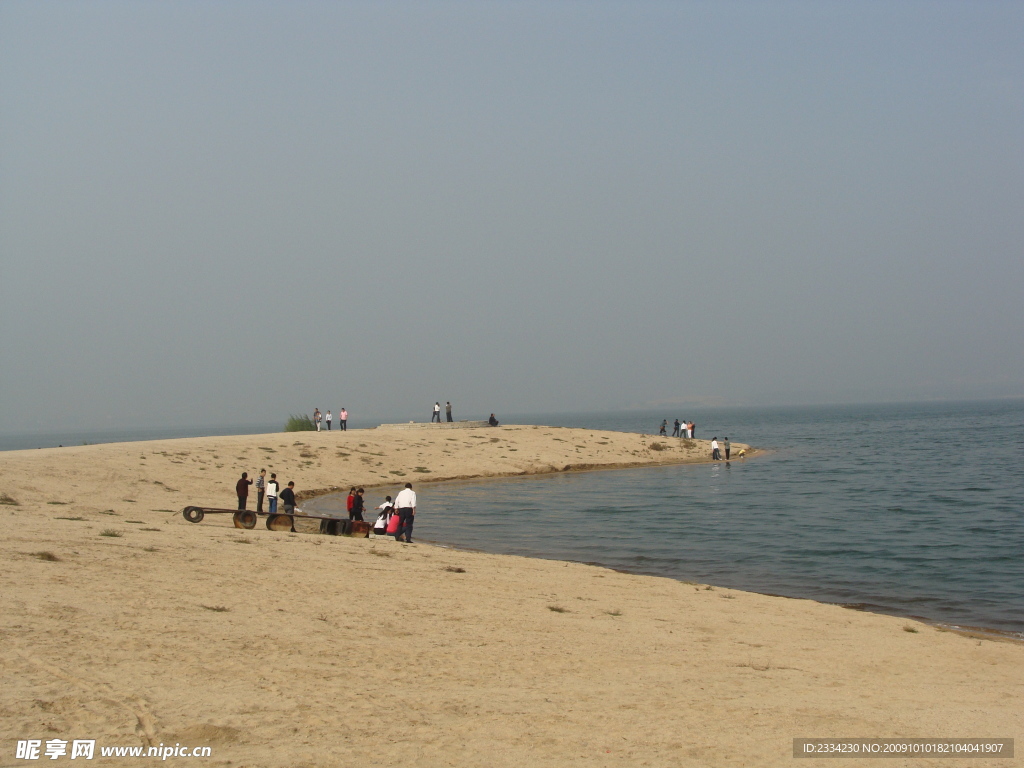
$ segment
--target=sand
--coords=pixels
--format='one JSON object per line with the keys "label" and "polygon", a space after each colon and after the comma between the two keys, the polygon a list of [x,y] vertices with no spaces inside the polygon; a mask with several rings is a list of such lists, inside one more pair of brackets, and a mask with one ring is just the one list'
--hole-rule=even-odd
{"label": "sand", "polygon": [[[227,514],[190,525],[179,513],[186,504],[232,507],[238,473],[265,467],[304,491],[412,481],[424,499],[445,489],[424,480],[706,459],[707,443],[699,440],[689,452],[673,440],[586,430],[513,427],[475,430],[360,431],[204,438],[0,453],[0,509],[5,588],[0,615],[2,678],[0,693],[0,765],[34,764],[14,759],[16,739],[96,739],[99,745],[210,745],[210,759],[167,759],[169,765],[278,766],[789,766],[793,737],[1014,737],[1020,745],[1024,692],[1024,645],[966,636],[909,620],[582,565],[366,539],[234,529]],[[889,759],[884,765],[956,765],[955,760]],[[801,760],[798,765],[866,765],[861,759]],[[1015,765],[1012,759],[986,758],[969,765]],[[97,759],[91,765],[138,763],[139,759]],[[420,518],[417,531],[429,536],[429,519]]]}

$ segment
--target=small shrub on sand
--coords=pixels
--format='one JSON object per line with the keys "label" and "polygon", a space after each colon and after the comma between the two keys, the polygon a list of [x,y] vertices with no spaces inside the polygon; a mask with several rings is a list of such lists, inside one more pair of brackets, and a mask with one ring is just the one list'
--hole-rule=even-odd
{"label": "small shrub on sand", "polygon": [[215,606],[201,605],[201,607],[207,610],[215,612],[227,612],[231,609],[225,606]]}
{"label": "small shrub on sand", "polygon": [[448,572],[457,573],[466,573],[465,569],[461,567],[447,566],[444,570]]}
{"label": "small shrub on sand", "polygon": [[903,627],[903,631],[910,633],[917,633],[918,631],[919,630],[911,625],[906,625]]}
{"label": "small shrub on sand", "polygon": [[568,609],[561,606],[555,605],[547,605],[548,609],[553,612],[560,613],[568,613],[569,611]]}
{"label": "small shrub on sand", "polygon": [[667,445],[657,442],[653,442],[649,447],[650,450],[655,451],[663,451],[668,449]]}
{"label": "small shrub on sand", "polygon": [[19,506],[19,503],[12,497],[8,493],[0,494],[0,505]]}
{"label": "small shrub on sand", "polygon": [[613,610],[608,610],[604,611],[607,615],[615,617],[623,615],[621,609],[615,609]]}
{"label": "small shrub on sand", "polygon": [[56,516],[52,519],[58,520],[81,521],[85,520],[85,518],[81,516]]}
{"label": "small shrub on sand", "polygon": [[62,560],[59,557],[53,553],[48,551],[33,552],[33,556],[40,560],[50,562],[58,562]]}
{"label": "small shrub on sand", "polygon": [[98,535],[106,537],[122,537],[123,535],[122,533],[114,529],[105,529]]}
{"label": "small shrub on sand", "polygon": [[304,414],[300,415],[291,414],[288,418],[284,430],[286,432],[315,431],[315,426],[309,416]]}

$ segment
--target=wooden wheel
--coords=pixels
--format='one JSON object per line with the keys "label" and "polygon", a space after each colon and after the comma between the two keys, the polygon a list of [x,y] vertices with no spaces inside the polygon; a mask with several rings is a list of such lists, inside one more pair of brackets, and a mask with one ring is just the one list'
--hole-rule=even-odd
{"label": "wooden wheel", "polygon": [[249,529],[255,528],[257,520],[257,516],[255,512],[241,510],[233,514],[233,521],[236,528]]}
{"label": "wooden wheel", "polygon": [[291,516],[284,514],[276,514],[268,516],[266,524],[267,529],[274,531],[291,531],[293,524]]}
{"label": "wooden wheel", "polygon": [[202,521],[204,517],[204,512],[199,507],[190,506],[183,509],[183,517],[188,521],[194,523],[198,523]]}

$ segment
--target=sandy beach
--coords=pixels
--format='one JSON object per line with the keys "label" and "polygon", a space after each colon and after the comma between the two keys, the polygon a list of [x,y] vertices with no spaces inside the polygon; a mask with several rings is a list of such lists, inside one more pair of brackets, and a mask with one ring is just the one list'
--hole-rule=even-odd
{"label": "sandy beach", "polygon": [[[393,766],[790,766],[794,737],[1009,737],[1021,744],[1024,703],[1024,643],[957,633],[906,619],[569,563],[460,551],[422,544],[293,533],[235,529],[228,514],[189,524],[179,513],[185,505],[235,507],[234,485],[241,472],[273,471],[305,497],[357,485],[392,490],[411,480],[424,501],[445,491],[439,480],[707,461],[709,442],[565,428],[515,426],[490,429],[385,429],[182,439],[0,453],[5,587],[0,623],[4,685],[0,694],[1,766],[33,764],[14,759],[17,739],[95,739],[98,745],[210,745],[211,758],[171,758],[165,763],[259,767],[366,765]],[[940,758],[895,759],[885,765],[939,766],[960,763]],[[862,759],[810,759],[796,765],[865,765]],[[976,758],[969,765],[1012,766],[1018,759]],[[429,515],[417,516],[417,534],[429,539]],[[95,765],[148,761],[95,757]]]}

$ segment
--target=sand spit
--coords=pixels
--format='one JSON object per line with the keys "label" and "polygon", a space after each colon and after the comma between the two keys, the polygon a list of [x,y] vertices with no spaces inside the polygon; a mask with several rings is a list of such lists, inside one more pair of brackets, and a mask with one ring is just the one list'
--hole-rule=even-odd
{"label": "sand spit", "polygon": [[[204,438],[0,453],[5,588],[0,618],[3,685],[0,689],[0,765],[31,764],[14,760],[16,739],[96,739],[99,745],[209,744],[213,758],[165,763],[271,767],[360,765],[403,766],[790,766],[793,737],[1013,737],[1020,746],[1024,695],[1024,645],[962,636],[914,621],[575,564],[364,539],[234,529],[228,515],[189,525],[179,514],[185,503],[231,507],[237,474],[265,467],[306,490],[452,478],[704,459],[704,440],[688,453],[665,439],[583,430],[503,426],[495,430],[419,433],[363,431]],[[944,759],[895,759],[887,765],[951,765]],[[797,765],[864,766],[863,760],[834,759]],[[1014,759],[979,759],[969,765],[1014,766]]]}

